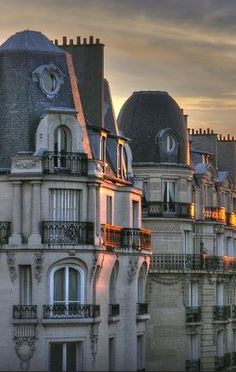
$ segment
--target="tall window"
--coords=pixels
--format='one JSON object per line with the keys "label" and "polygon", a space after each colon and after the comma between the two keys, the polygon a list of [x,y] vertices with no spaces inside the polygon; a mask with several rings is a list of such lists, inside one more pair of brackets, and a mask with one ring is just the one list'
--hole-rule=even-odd
{"label": "tall window", "polygon": [[199,289],[198,282],[192,281],[191,281],[189,285],[189,306],[192,307],[198,307],[198,293]]}
{"label": "tall window", "polygon": [[122,159],[123,161],[122,157],[123,158],[122,154],[123,150],[122,152],[123,146],[120,144],[118,144],[117,151],[117,172],[119,177],[123,176],[122,175]]}
{"label": "tall window", "polygon": [[146,271],[145,264],[143,264],[140,269],[138,279],[138,303],[144,303],[145,301],[145,285]]}
{"label": "tall window", "polygon": [[109,371],[115,371],[115,337],[109,337]]}
{"label": "tall window", "polygon": [[233,241],[232,237],[226,237],[226,255],[232,257],[233,257],[234,252],[233,247]]}
{"label": "tall window", "polygon": [[71,151],[71,136],[69,130],[64,126],[60,126],[56,128],[54,135],[54,152],[56,156],[55,159],[55,167],[61,168],[65,168],[66,166],[66,154]]}
{"label": "tall window", "polygon": [[132,201],[132,225],[134,228],[138,228],[139,226],[139,205],[138,201]]}
{"label": "tall window", "polygon": [[100,141],[100,160],[105,163],[106,161],[106,138],[105,136],[101,136]]}
{"label": "tall window", "polygon": [[193,335],[189,335],[189,359],[192,361],[197,361],[199,358],[199,335],[195,334]]}
{"label": "tall window", "polygon": [[184,231],[184,244],[183,248],[184,254],[193,254],[193,247],[192,232],[190,231]]}
{"label": "tall window", "polygon": [[69,265],[64,266],[59,268],[54,269],[51,274],[50,291],[51,298],[50,300],[51,304],[62,304],[67,305],[75,303],[84,303],[84,274],[82,270],[77,267]]}
{"label": "tall window", "polygon": [[32,303],[32,275],[31,266],[29,265],[20,265],[19,268],[19,274],[20,294],[20,304],[23,305],[31,305]]}
{"label": "tall window", "polygon": [[113,222],[113,215],[112,200],[112,196],[108,196],[107,194],[106,199],[106,223],[108,224],[112,224]]}
{"label": "tall window", "polygon": [[138,335],[137,338],[137,371],[143,370],[144,364],[144,346],[143,335]]}
{"label": "tall window", "polygon": [[165,182],[164,180],[164,193],[163,197],[164,203],[164,211],[167,212],[175,212],[175,206],[174,204],[176,196],[176,183],[173,181],[166,180]]}
{"label": "tall window", "polygon": [[79,221],[79,204],[80,200],[79,196],[81,192],[77,190],[57,189],[50,189],[50,201],[49,199],[50,206],[50,220],[55,221]]}
{"label": "tall window", "polygon": [[117,279],[119,267],[119,263],[117,260],[113,268],[110,279],[109,294],[109,303],[112,304],[116,304],[117,302],[116,295]]}
{"label": "tall window", "polygon": [[222,330],[217,333],[216,348],[216,353],[217,357],[223,357],[224,355],[224,331]]}
{"label": "tall window", "polygon": [[216,305],[219,306],[223,306],[224,304],[224,283],[217,283],[216,286]]}
{"label": "tall window", "polygon": [[215,251],[216,256],[224,256],[224,238],[223,234],[216,234],[216,253]]}
{"label": "tall window", "polygon": [[50,344],[50,372],[72,372],[83,371],[83,346],[82,342],[56,342]]}

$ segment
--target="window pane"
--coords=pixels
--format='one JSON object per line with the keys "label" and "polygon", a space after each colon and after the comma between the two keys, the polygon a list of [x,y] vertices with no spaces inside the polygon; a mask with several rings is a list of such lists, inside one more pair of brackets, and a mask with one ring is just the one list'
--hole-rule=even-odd
{"label": "window pane", "polygon": [[80,273],[76,270],[72,268],[70,268],[69,271],[69,301],[79,301],[79,299],[78,295],[79,295],[78,291],[79,285],[79,281]]}
{"label": "window pane", "polygon": [[63,349],[63,344],[57,343],[53,343],[51,344],[50,357],[50,372],[62,372],[63,360],[63,354],[62,347]]}
{"label": "window pane", "polygon": [[32,303],[32,279],[31,266],[29,265],[20,265],[19,271],[20,281],[20,304],[23,305],[31,305]]}
{"label": "window pane", "polygon": [[54,301],[58,302],[62,302],[65,301],[65,269],[63,268],[58,270],[57,270],[54,275]]}
{"label": "window pane", "polygon": [[67,346],[67,372],[74,372],[78,370],[77,368],[76,357],[76,352],[77,346],[75,342],[73,343],[68,343]]}

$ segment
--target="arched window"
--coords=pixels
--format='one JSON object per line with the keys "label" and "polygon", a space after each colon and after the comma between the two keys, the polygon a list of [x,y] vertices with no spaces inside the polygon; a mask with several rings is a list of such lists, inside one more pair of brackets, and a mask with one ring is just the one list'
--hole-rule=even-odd
{"label": "arched window", "polygon": [[110,279],[109,294],[109,300],[110,304],[115,304],[117,301],[116,295],[117,279],[119,266],[119,262],[117,260],[113,268]]}
{"label": "arched window", "polygon": [[74,265],[68,265],[70,264],[58,267],[52,270],[50,278],[50,302],[52,305],[61,304],[67,305],[74,304],[84,304],[84,274],[83,270],[79,267]]}
{"label": "arched window", "polygon": [[138,281],[138,303],[144,303],[145,301],[145,283],[146,271],[144,265],[142,265],[139,272]]}
{"label": "arched window", "polygon": [[55,131],[54,134],[54,145],[55,163],[55,167],[61,168],[65,168],[66,167],[67,159],[67,153],[71,151],[71,134],[68,128],[64,126],[58,126]]}

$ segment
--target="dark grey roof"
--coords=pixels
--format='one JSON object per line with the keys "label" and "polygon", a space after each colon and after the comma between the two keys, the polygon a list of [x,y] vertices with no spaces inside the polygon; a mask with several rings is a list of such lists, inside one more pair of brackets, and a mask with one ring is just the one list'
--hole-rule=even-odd
{"label": "dark grey roof", "polygon": [[65,54],[65,52],[56,46],[45,36],[40,32],[28,30],[18,32],[7,39],[0,47],[0,51],[28,51],[47,52],[51,52],[56,53]]}
{"label": "dark grey roof", "polygon": [[[118,116],[118,124],[125,136],[131,139],[130,145],[132,152],[134,162],[162,162],[182,164],[187,165],[188,159],[188,144],[187,125],[182,111],[176,102],[167,92],[159,91],[142,91],[138,92],[134,92],[124,104]],[[174,154],[165,154],[162,150],[159,144],[162,134],[164,130],[169,130],[173,132],[178,142],[178,151]]]}

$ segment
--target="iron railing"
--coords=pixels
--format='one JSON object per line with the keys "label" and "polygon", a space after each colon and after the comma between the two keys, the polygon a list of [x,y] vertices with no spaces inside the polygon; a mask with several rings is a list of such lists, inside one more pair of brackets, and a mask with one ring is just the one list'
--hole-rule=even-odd
{"label": "iron railing", "polygon": [[195,215],[195,205],[192,203],[173,202],[153,201],[147,201],[149,202],[144,202],[142,206],[142,216],[145,217],[164,217],[185,218],[189,218],[194,219]]}
{"label": "iron railing", "polygon": [[37,317],[37,305],[13,305],[13,319],[36,319]]}
{"label": "iron railing", "polygon": [[138,228],[125,228],[118,226],[110,225],[102,225],[102,232],[103,244],[108,248],[120,248],[140,250],[143,249],[147,250],[151,250],[151,231],[146,229]]}
{"label": "iron railing", "polygon": [[88,172],[88,162],[87,155],[82,153],[76,153],[68,152],[64,153],[52,152],[45,152],[43,156],[43,167],[44,173],[49,174],[68,174],[76,176],[87,176]]}
{"label": "iron railing", "polygon": [[207,220],[212,221],[216,221],[224,223],[226,222],[226,215],[225,208],[223,207],[205,207],[204,212],[204,219]]}
{"label": "iron railing", "polygon": [[216,356],[215,359],[215,368],[216,370],[220,370],[224,369],[228,367],[230,367],[231,363],[231,357],[230,353],[227,353],[222,356]]}
{"label": "iron railing", "polygon": [[231,364],[232,366],[236,366],[236,352],[232,352],[231,355]]}
{"label": "iron railing", "polygon": [[232,319],[236,319],[236,305],[234,305],[236,304],[232,305],[232,310],[231,315]]}
{"label": "iron railing", "polygon": [[148,314],[148,303],[137,303],[137,314],[140,315],[144,315]]}
{"label": "iron railing", "polygon": [[201,320],[201,307],[186,307],[186,322],[189,323],[196,322],[200,322]]}
{"label": "iron railing", "polygon": [[75,244],[94,244],[94,224],[91,222],[82,222],[76,221],[78,222],[69,221],[63,222],[65,221],[42,221],[42,244],[64,244],[68,245]]}
{"label": "iron railing", "polygon": [[8,242],[8,241],[10,234],[10,224],[11,226],[10,222],[0,222],[0,244],[7,244]]}
{"label": "iron railing", "polygon": [[229,305],[225,306],[213,306],[213,320],[216,321],[227,321],[231,316],[231,310]]}
{"label": "iron railing", "polygon": [[151,258],[151,269],[154,270],[196,270],[219,271],[236,271],[236,257],[222,256],[216,256],[197,254],[153,254]]}
{"label": "iron railing", "polygon": [[118,304],[109,304],[109,316],[119,316],[120,314],[120,305]]}
{"label": "iron railing", "polygon": [[84,319],[89,318],[95,318],[100,316],[100,305],[83,305],[75,303],[67,305],[63,304],[45,305],[43,305],[43,318],[46,319],[63,319],[80,318]]}
{"label": "iron railing", "polygon": [[200,359],[188,359],[190,360],[185,360],[185,370],[188,371],[199,371],[200,369]]}

